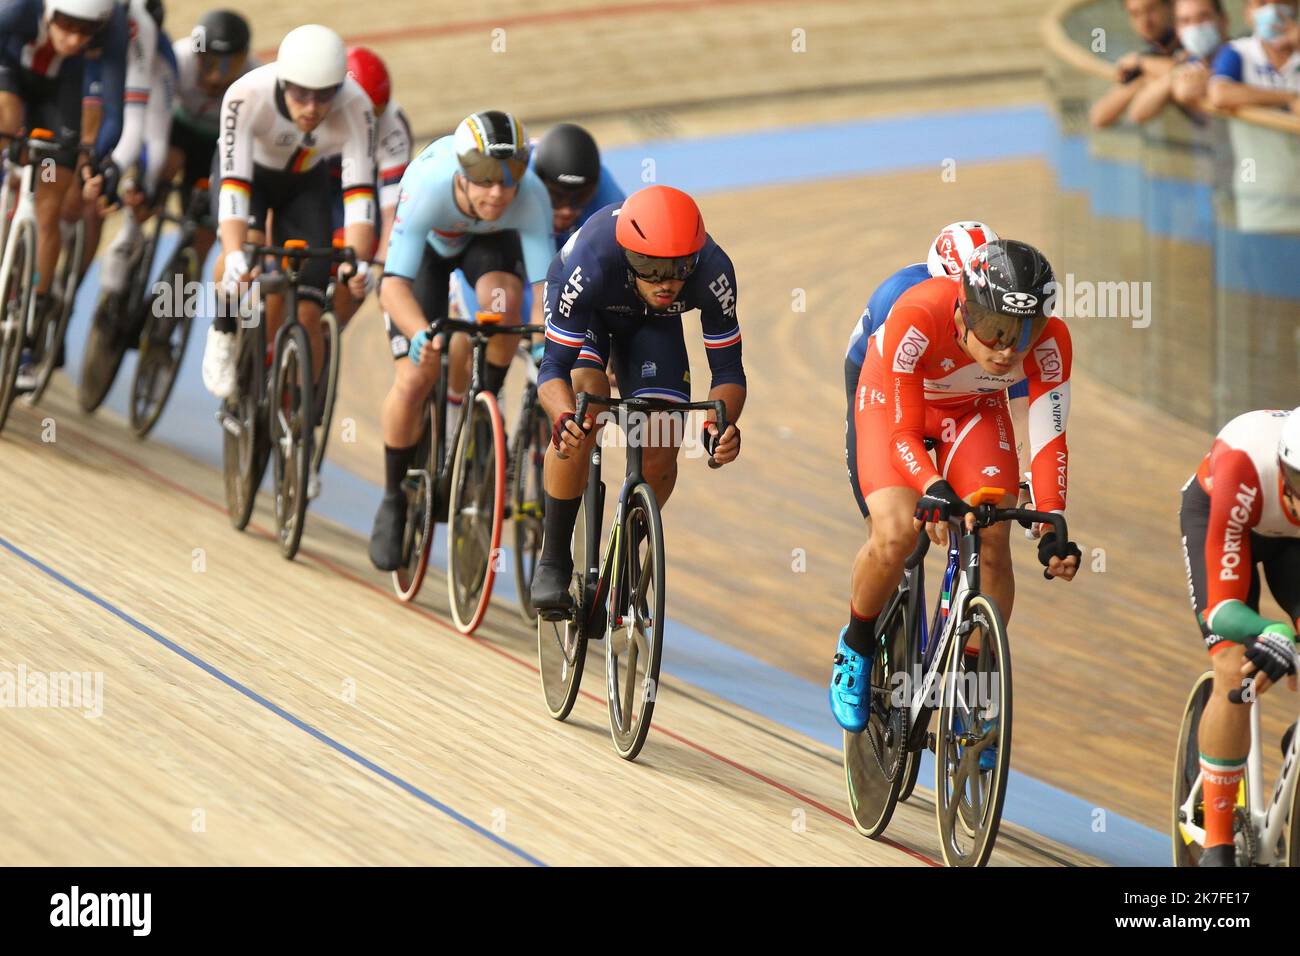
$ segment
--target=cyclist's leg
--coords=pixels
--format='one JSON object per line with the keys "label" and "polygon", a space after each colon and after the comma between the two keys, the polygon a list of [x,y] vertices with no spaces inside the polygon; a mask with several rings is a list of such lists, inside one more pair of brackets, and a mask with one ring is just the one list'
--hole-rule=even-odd
{"label": "cyclist's leg", "polygon": [[[518,233],[512,229],[496,233],[474,236],[470,241],[461,260],[461,267],[468,282],[473,285],[481,307],[504,315],[504,324],[519,324],[524,284],[527,280]],[[492,338],[486,349],[485,387],[494,394],[499,392],[518,345],[518,336],[499,335]]]}
{"label": "cyclist's leg", "polygon": [[[857,437],[855,415],[855,406],[858,400],[859,383],[862,367],[846,356],[844,365],[846,402],[845,447],[845,455],[848,475],[855,500],[864,519],[868,518],[868,509],[862,493],[857,471]],[[862,401],[865,405],[867,387],[864,383]]]}
{"label": "cyclist's leg", "polygon": [[[1205,624],[1208,592],[1205,555],[1210,506],[1209,497],[1193,476],[1183,489],[1180,522],[1185,565],[1192,605],[1212,662],[1214,681],[1212,694],[1204,709],[1198,730],[1198,746],[1203,779],[1203,797],[1207,847],[1232,844],[1233,808],[1249,751],[1249,703],[1232,704],[1227,693],[1241,686],[1240,670],[1244,659],[1244,646],[1213,635]],[[1260,580],[1254,565],[1248,599],[1250,607],[1258,607]]]}
{"label": "cyclist's leg", "polygon": [[[187,123],[178,117],[174,117],[170,131],[170,148],[166,167],[162,174],[162,182],[171,182],[179,171],[182,177],[181,199],[183,211],[190,209],[193,191],[200,180],[209,180],[210,188],[215,192],[219,187],[219,180],[210,178],[213,170],[217,142],[216,137]],[[204,263],[216,237],[213,229],[204,227],[195,231],[194,246],[200,264]]]}
{"label": "cyclist's leg", "polygon": [[[650,398],[685,403],[690,401],[689,359],[685,344],[681,316],[655,317],[654,322],[610,320],[610,339],[616,373],[623,397]],[[674,488],[678,472],[677,460],[684,437],[683,432],[687,419],[684,414],[663,415],[659,413],[640,427],[641,436],[629,435],[628,441],[641,440],[643,448],[643,474],[653,489],[660,507],[665,505]]]}
{"label": "cyclist's leg", "polygon": [[[55,157],[54,176],[50,177],[43,172],[36,179],[35,209],[37,222],[37,293],[43,296],[49,293],[63,243],[59,223],[65,200],[76,179],[74,169],[77,159],[75,150],[62,150]],[[42,84],[41,90],[28,97],[29,126],[50,129],[60,139],[79,136],[81,128],[81,70],[67,68],[54,83]],[[87,235],[87,252],[94,248]]]}
{"label": "cyclist's leg", "polygon": [[[272,205],[271,233],[274,245],[282,245],[287,239],[302,239],[313,247],[329,247],[332,239],[331,204],[331,175],[328,164],[319,164],[307,172],[285,177],[283,190]],[[319,380],[323,360],[324,344],[320,321],[329,274],[330,265],[326,259],[314,258],[303,264],[298,292],[298,321],[305,327],[311,343],[313,380]]]}
{"label": "cyclist's leg", "polygon": [[[1001,488],[1005,492],[998,507],[1015,507],[1018,495],[1018,464],[1014,444],[1014,432],[1004,393],[983,397],[968,405],[944,411],[941,416],[936,461],[940,472],[958,494],[968,500],[982,487]],[[1015,595],[1014,575],[1010,551],[1010,523],[1000,522],[981,531],[981,590],[997,604],[1007,622],[1011,620]]]}

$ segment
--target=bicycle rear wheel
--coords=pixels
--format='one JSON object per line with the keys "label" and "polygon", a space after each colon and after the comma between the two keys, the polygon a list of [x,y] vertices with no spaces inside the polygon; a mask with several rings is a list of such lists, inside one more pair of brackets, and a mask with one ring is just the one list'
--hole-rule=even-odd
{"label": "bicycle rear wheel", "polygon": [[659,506],[649,485],[642,482],[631,492],[616,547],[614,578],[619,584],[611,589],[606,630],[608,708],[612,740],[620,756],[630,761],[637,757],[648,735],[656,699],[663,646],[663,623],[665,603],[665,554]]}
{"label": "bicycle rear wheel", "polygon": [[919,765],[919,761],[907,762],[911,755],[907,750],[910,685],[908,678],[909,647],[912,643],[902,602],[896,604],[893,612],[877,631],[877,643],[869,677],[870,713],[867,727],[859,734],[844,732],[843,737],[845,778],[854,825],[862,835],[874,838],[885,832],[900,797],[910,766]]}
{"label": "bicycle rear wheel", "polygon": [[409,469],[402,485],[407,502],[407,513],[403,541],[403,566],[392,572],[394,589],[400,601],[407,603],[413,600],[421,588],[427,569],[434,533],[433,477],[436,467],[432,450],[432,435],[430,418],[426,410],[421,440],[418,444],[414,461],[417,466]]}
{"label": "bicycle rear wheel", "polygon": [[514,535],[513,560],[520,612],[526,622],[532,623],[537,615],[530,599],[531,586],[541,548],[544,512],[543,473],[546,449],[550,439],[550,427],[541,405],[534,400],[529,410],[521,418],[512,444],[511,459],[513,465],[510,495]]}
{"label": "bicycle rear wheel", "polygon": [[572,542],[574,569],[570,591],[573,602],[573,612],[561,621],[547,621],[540,616],[536,617],[539,669],[547,711],[556,720],[565,720],[570,713],[578,695],[587,652],[586,619],[586,600],[595,582],[588,579],[588,569],[593,562],[587,552],[586,537],[586,500],[578,511]]}
{"label": "bicycle rear wheel", "polygon": [[72,244],[66,248],[60,263],[54,287],[59,297],[59,309],[56,315],[43,323],[38,332],[37,351],[40,357],[37,363],[35,387],[25,398],[28,404],[36,404],[48,386],[60,357],[67,328],[79,286],[81,263],[84,255],[85,235],[85,222],[79,219],[73,229]]}
{"label": "bicycle rear wheel", "polygon": [[305,522],[309,470],[312,459],[312,418],[313,414],[312,367],[309,342],[305,329],[299,324],[283,328],[275,362],[269,416],[269,435],[272,451],[276,527],[283,558],[293,560],[299,547]]}
{"label": "bicycle rear wheel", "polygon": [[325,311],[321,317],[321,326],[324,344],[324,357],[322,365],[322,383],[324,394],[316,396],[316,403],[319,407],[319,413],[314,424],[314,452],[311,466],[314,473],[319,473],[323,460],[331,426],[336,400],[341,359],[340,330],[338,319],[332,311]]}
{"label": "bicycle rear wheel", "polygon": [[231,396],[223,401],[218,415],[223,435],[222,457],[223,481],[228,512],[233,528],[242,531],[249,522],[270,454],[267,425],[262,416],[263,410],[256,396],[257,376],[265,376],[264,326],[260,322],[256,327],[241,334],[237,362],[237,386]]}
{"label": "bicycle rear wheel", "polygon": [[0,279],[0,430],[3,429],[16,394],[16,385],[25,339],[25,328],[34,288],[35,230],[34,223],[25,222],[20,225],[20,232],[13,238],[13,254],[8,272]]}
{"label": "bicycle rear wheel", "polygon": [[[134,294],[137,280],[133,279],[128,291],[102,294],[96,306],[85,348],[77,393],[79,406],[83,412],[92,413],[102,404],[111,389],[129,344],[125,329],[135,318],[133,311],[142,307]],[[138,269],[147,251],[133,259],[132,270]]]}
{"label": "bicycle rear wheel", "polygon": [[[137,438],[145,438],[159,419],[174,388],[190,335],[193,317],[190,313],[188,297],[178,304],[174,314],[164,314],[159,297],[166,294],[161,289],[153,288],[148,295],[145,326],[139,341],[137,361],[131,382],[130,425]],[[163,271],[163,276],[176,276],[177,287],[183,289],[198,278],[200,268],[195,251],[191,245],[177,250]]]}
{"label": "bicycle rear wheel", "polygon": [[[938,726],[936,732],[936,812],[944,859],[948,866],[985,866],[997,836],[1010,766],[1012,699],[1010,656],[1002,615],[994,603],[982,594],[968,600],[964,618],[973,626],[963,642],[979,652],[969,657],[964,653],[962,635],[955,636],[947,651],[939,691]],[[992,760],[985,756],[992,749]]]}
{"label": "bicycle rear wheel", "polygon": [[[1206,706],[1213,693],[1213,672],[1206,672],[1197,679],[1188,696],[1180,726],[1175,760],[1172,797],[1171,832],[1174,867],[1198,867],[1203,847],[1204,833],[1204,812],[1200,789],[1199,726]],[[1237,812],[1244,817],[1244,796],[1247,791],[1245,777],[1239,790],[1239,804]],[[1182,810],[1189,797],[1193,797],[1189,810]]]}
{"label": "bicycle rear wheel", "polygon": [[505,443],[504,428],[495,397],[488,391],[476,393],[455,447],[448,512],[448,583],[449,601],[455,625],[462,634],[472,633],[480,624],[488,606],[499,560],[505,497]]}

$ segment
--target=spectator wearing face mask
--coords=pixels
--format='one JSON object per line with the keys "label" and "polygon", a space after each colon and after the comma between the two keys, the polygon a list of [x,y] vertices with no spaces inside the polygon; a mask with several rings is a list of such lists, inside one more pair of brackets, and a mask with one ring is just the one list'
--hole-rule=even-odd
{"label": "spectator wearing face mask", "polygon": [[1090,112],[1090,121],[1094,127],[1101,128],[1111,126],[1120,119],[1146,84],[1166,75],[1174,65],[1173,57],[1179,48],[1177,35],[1174,30],[1171,0],[1122,0],[1133,30],[1144,42],[1143,49],[1127,54],[1116,63],[1116,82],[1112,89],[1099,99]]}
{"label": "spectator wearing face mask", "polygon": [[1165,75],[1144,85],[1134,98],[1127,114],[1131,120],[1141,123],[1154,118],[1172,101],[1194,118],[1196,111],[1202,109],[1206,99],[1211,70],[1216,54],[1227,40],[1228,24],[1221,0],[1174,0],[1174,24],[1182,51],[1177,55],[1174,67]]}
{"label": "spectator wearing face mask", "polygon": [[1208,101],[1216,108],[1230,110],[1246,106],[1278,107],[1300,114],[1300,27],[1297,23],[1297,0],[1285,2],[1264,2],[1260,0],[1246,0],[1245,14],[1254,32],[1251,36],[1230,41],[1221,48],[1215,58],[1208,86]]}

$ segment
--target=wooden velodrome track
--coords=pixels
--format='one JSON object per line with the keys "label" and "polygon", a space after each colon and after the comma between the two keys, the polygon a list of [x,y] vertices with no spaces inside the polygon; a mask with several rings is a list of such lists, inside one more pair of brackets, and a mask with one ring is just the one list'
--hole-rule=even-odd
{"label": "wooden velodrome track", "polygon": [[[534,638],[502,600],[473,640],[449,627],[442,579],[432,572],[417,609],[400,607],[366,559],[364,541],[314,514],[299,561],[286,564],[263,533],[234,534],[223,513],[219,474],[163,445],[134,443],[113,416],[81,417],[62,379],[38,412],[19,406],[0,441],[4,480],[0,670],[103,672],[103,717],[56,709],[0,710],[0,743],[11,767],[0,787],[4,863],[752,863],[913,865],[938,856],[929,791],[900,808],[885,844],[861,840],[848,823],[838,751],[669,677],[647,748],[635,766],[618,760],[609,745],[599,662],[593,659],[585,696],[566,726],[549,720],[539,698]],[[843,612],[849,565],[863,534],[842,474],[842,356],[846,335],[874,284],[922,250],[940,223],[973,215],[1051,250],[1051,175],[1041,161],[964,168],[954,184],[919,171],[712,195],[702,204],[710,228],[737,261],[750,388],[742,459],[716,474],[687,461],[666,518],[671,616],[810,681],[824,681]],[[990,0],[973,23],[954,0],[907,4],[704,0],[583,7],[578,0],[463,5],[399,2],[364,11],[328,0],[313,6],[313,18],[374,45],[394,68],[396,95],[426,140],[475,108],[500,106],[537,120],[582,119],[607,144],[900,112],[1040,100],[1036,1]],[[1185,688],[1204,663],[1188,611],[1176,530],[1177,493],[1209,437],[1078,379],[1073,403],[1071,529],[1085,549],[1105,549],[1105,569],[1066,585],[1042,582],[1028,548],[1017,548],[1021,589],[1014,620],[1017,769],[1158,829],[1165,825],[1169,760]],[[356,443],[332,442],[333,458],[373,482],[381,478],[377,409],[392,372],[377,313],[369,305],[348,335],[340,418],[357,422]],[[1006,825],[995,864],[1090,863],[1088,855]],[[249,10],[259,49],[305,18],[284,8]],[[203,8],[191,2],[169,6],[169,27],[179,34]],[[808,312],[789,310],[792,287],[808,290]],[[807,53],[790,52],[793,29],[807,30]],[[793,549],[807,552],[807,572],[791,572]],[[948,40],[938,23],[952,15],[963,24]],[[688,334],[695,369],[705,368],[700,342]],[[44,418],[56,422],[56,441],[41,441]],[[491,52],[496,28],[505,29],[506,52]]]}

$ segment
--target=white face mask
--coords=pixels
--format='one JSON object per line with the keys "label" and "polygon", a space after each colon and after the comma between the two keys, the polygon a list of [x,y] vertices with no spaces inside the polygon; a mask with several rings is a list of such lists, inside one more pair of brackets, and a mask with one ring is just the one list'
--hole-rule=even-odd
{"label": "white face mask", "polygon": [[1194,56],[1202,60],[1208,60],[1212,53],[1218,48],[1222,41],[1222,37],[1216,24],[1211,21],[1207,21],[1186,27],[1179,31],[1179,40],[1184,49]]}
{"label": "white face mask", "polygon": [[1278,39],[1294,18],[1291,8],[1276,3],[1264,5],[1254,11],[1254,30],[1255,36],[1262,40],[1271,41]]}

